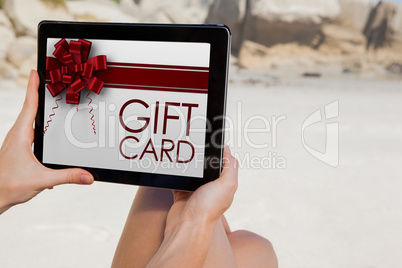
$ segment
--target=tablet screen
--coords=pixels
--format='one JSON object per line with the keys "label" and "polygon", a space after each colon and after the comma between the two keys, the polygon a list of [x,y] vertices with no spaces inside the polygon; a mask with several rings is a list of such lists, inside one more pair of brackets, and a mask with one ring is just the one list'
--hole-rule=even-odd
{"label": "tablet screen", "polygon": [[204,174],[204,161],[210,57],[211,44],[207,43],[187,42],[165,42],[91,39],[72,39],[47,38],[46,84],[44,106],[43,163],[162,174],[202,178]]}

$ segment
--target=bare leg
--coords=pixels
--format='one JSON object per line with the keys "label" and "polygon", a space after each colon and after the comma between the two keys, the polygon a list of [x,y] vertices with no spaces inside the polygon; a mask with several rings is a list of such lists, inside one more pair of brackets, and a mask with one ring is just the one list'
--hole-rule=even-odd
{"label": "bare leg", "polygon": [[[145,187],[139,187],[128,217],[114,256],[112,267],[145,267],[150,260],[157,251],[162,243],[167,214],[173,202],[173,196],[170,190]],[[211,245],[204,267],[236,267],[236,263],[224,226],[221,219],[215,228],[214,235]]]}
{"label": "bare leg", "polygon": [[[135,198],[129,214],[114,257],[112,267],[145,267],[150,260],[157,251],[162,243],[167,214],[173,202],[173,196],[170,190],[144,187],[139,187],[137,194]],[[205,261],[204,267],[237,267],[236,261],[239,267],[275,267],[277,266],[267,266],[267,264],[276,264],[276,256],[268,240],[251,233],[244,231],[231,232],[226,220],[223,216],[215,228],[214,235],[209,252]]]}
{"label": "bare leg", "polygon": [[164,232],[167,214],[173,202],[173,193],[169,190],[146,187],[139,187],[130,211],[118,245],[115,254],[112,267],[145,267],[150,260],[157,251],[162,243]]}
{"label": "bare leg", "polygon": [[248,231],[240,230],[228,234],[229,241],[239,268],[254,267],[274,268],[278,267],[278,263],[276,255],[271,243],[266,239],[254,233]]}
{"label": "bare leg", "polygon": [[223,214],[221,218],[222,222],[222,223],[224,227],[224,229],[226,233],[227,234],[231,233],[231,230],[227,221],[224,215]]}
{"label": "bare leg", "polygon": [[203,267],[207,268],[238,267],[227,235],[225,229],[222,218],[218,222],[215,228],[211,245],[209,250]]}

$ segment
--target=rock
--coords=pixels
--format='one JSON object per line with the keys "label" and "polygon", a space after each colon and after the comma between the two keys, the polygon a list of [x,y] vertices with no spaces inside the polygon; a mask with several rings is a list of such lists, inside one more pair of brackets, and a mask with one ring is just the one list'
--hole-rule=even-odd
{"label": "rock", "polygon": [[396,12],[394,18],[394,19],[391,26],[393,30],[399,34],[402,34],[402,4],[396,4],[395,6],[395,10]]}
{"label": "rock", "polygon": [[390,45],[395,51],[402,52],[402,4],[396,4],[395,7],[395,14],[391,23],[391,28],[393,32],[392,39],[391,41],[390,39]]}
{"label": "rock", "polygon": [[157,11],[159,12],[149,14],[146,16],[141,16],[141,22],[146,23],[156,23],[165,24],[169,24],[173,23],[172,19],[163,11]]}
{"label": "rock", "polygon": [[115,6],[115,2],[119,2],[118,1],[112,0],[65,0],[68,1],[76,1],[83,2],[81,1],[92,2],[102,4],[104,4],[112,6],[116,7]]}
{"label": "rock", "polygon": [[324,48],[327,49],[332,50],[336,53],[345,54],[363,54],[366,49],[366,40],[364,35],[359,31],[353,28],[339,25],[335,24],[324,24],[321,29],[322,30],[323,38],[322,44],[320,46],[321,52]]}
{"label": "rock", "polygon": [[378,48],[390,45],[394,35],[395,29],[393,29],[393,23],[397,9],[396,4],[392,3],[384,2],[380,1],[372,10],[369,15],[368,19],[363,32],[367,39],[367,48],[379,49]]}
{"label": "rock", "polygon": [[320,26],[324,21],[332,19],[338,16],[340,11],[340,6],[337,0],[316,0],[300,1],[296,0],[286,1],[264,0],[250,0],[250,6],[246,16],[243,37],[245,39],[252,40],[267,46],[271,46],[280,43],[296,42],[303,45],[314,46],[320,31]]}
{"label": "rock", "polygon": [[10,45],[11,45],[15,38],[15,34],[14,34],[13,30],[7,27],[0,25],[0,41],[1,39],[0,46],[0,61],[4,59],[5,58]]}
{"label": "rock", "polygon": [[35,38],[28,36],[23,36],[25,37],[20,37],[15,40],[11,45],[8,51],[7,56],[7,60],[15,66],[18,67],[22,65],[22,64],[26,59],[36,55],[37,53],[37,43]]}
{"label": "rock", "polygon": [[[400,4],[385,2],[380,2],[372,0],[340,0],[342,11],[341,15],[336,19],[336,23],[344,27],[348,27],[350,32],[349,36],[352,37],[354,29],[358,32],[354,33],[361,38],[359,32],[363,33],[366,40],[365,48],[378,51],[370,52],[367,56],[373,64],[380,64],[385,67],[396,60],[401,60],[402,48],[402,5]],[[330,46],[334,50],[337,46],[339,50],[349,50],[350,54],[357,54],[362,51],[361,44],[356,51],[350,44],[350,37],[347,43],[338,39],[335,45]],[[356,70],[356,64],[349,64],[348,70]],[[323,46],[319,46],[321,51],[328,48],[324,42]],[[335,31],[330,32],[335,33]]]}
{"label": "rock", "polygon": [[0,79],[10,79],[14,78],[16,71],[16,70],[13,65],[3,60],[0,60]]}
{"label": "rock", "polygon": [[6,15],[3,10],[0,10],[0,26],[3,26],[7,28],[12,28],[12,25],[10,21]]}
{"label": "rock", "polygon": [[50,20],[60,20],[65,21],[72,20],[73,18],[66,9],[64,5],[51,5],[45,1],[35,0],[31,0],[28,2],[25,0],[7,0],[4,4],[4,10],[12,22],[16,31],[17,35],[26,35],[37,36],[37,27],[39,22],[45,19]]}
{"label": "rock", "polygon": [[394,63],[401,63],[402,65],[402,50],[397,50],[396,51],[394,47],[386,47],[375,50],[372,50],[367,53],[367,58],[370,62],[379,64],[383,66],[387,66]]}
{"label": "rock", "polygon": [[131,16],[125,13],[120,10],[118,4],[111,1],[107,2],[99,1],[67,1],[66,4],[68,10],[77,20],[94,21],[119,22],[123,22],[134,23],[139,21]]}
{"label": "rock", "polygon": [[209,7],[208,15],[205,22],[209,24],[220,23],[227,25],[230,29],[232,33],[232,49],[236,54],[239,50],[243,39],[243,35],[242,35],[245,17],[246,11],[246,0],[215,0]]}
{"label": "rock", "polygon": [[31,69],[35,69],[37,68],[37,64],[36,55],[33,55],[25,60],[21,65],[18,70],[18,72],[17,83],[22,86],[26,86],[27,83],[29,78],[30,71]]}
{"label": "rock", "polygon": [[319,72],[306,72],[302,73],[303,78],[304,77],[317,78],[318,78],[322,76],[323,75]]}
{"label": "rock", "polygon": [[267,46],[271,46],[281,43],[297,42],[304,45],[314,46],[320,33],[320,25],[325,21],[333,19],[339,15],[340,7],[338,0],[310,0],[306,1],[292,0],[283,1],[271,0],[219,0],[212,5],[209,11],[207,22],[214,23],[225,23],[232,29],[233,37],[233,48],[235,51],[240,48],[242,40],[250,40]]}
{"label": "rock", "polygon": [[268,69],[272,68],[271,62],[270,64],[269,59],[269,48],[260,44],[247,40],[243,42],[240,50],[238,58],[237,63],[240,67],[248,69]]}
{"label": "rock", "polygon": [[208,11],[206,5],[205,7],[200,5],[198,6],[192,6],[188,7],[175,5],[170,7],[165,10],[166,15],[171,19],[173,23],[182,24],[203,24],[207,16]]}
{"label": "rock", "polygon": [[143,0],[138,2],[138,4],[140,16],[140,21],[146,23],[173,23],[172,18],[171,18],[167,15],[165,11],[169,6],[174,5],[174,2],[169,0],[165,1]]}
{"label": "rock", "polygon": [[274,68],[285,67],[302,67],[309,68],[311,72],[315,71],[313,67],[320,64],[328,64],[328,59],[321,55],[315,50],[308,46],[293,42],[294,43],[280,44],[276,45],[269,48],[269,52],[271,56],[271,61]]}
{"label": "rock", "polygon": [[296,43],[280,44],[271,47],[267,47],[257,43],[247,40],[242,43],[238,58],[238,64],[240,67],[252,70],[265,70],[294,67],[303,67],[312,68],[318,64],[322,64],[323,62],[322,56],[316,51],[308,46],[300,45]]}
{"label": "rock", "polygon": [[343,26],[347,27],[363,32],[365,26],[368,18],[371,11],[374,7],[377,1],[378,0],[339,0],[341,8],[340,15],[335,19],[337,23]]}
{"label": "rock", "polygon": [[140,12],[141,21],[144,22],[172,23],[187,24],[199,24],[204,23],[206,17],[208,12],[208,4],[204,1],[178,0],[167,0],[163,1],[157,0],[141,0],[138,5]]}
{"label": "rock", "polygon": [[386,68],[386,70],[390,72],[391,73],[395,74],[402,75],[402,63],[394,63],[396,62],[389,64]]}
{"label": "rock", "polygon": [[229,60],[229,64],[232,65],[238,65],[238,58],[232,54],[231,53]]}
{"label": "rock", "polygon": [[367,39],[366,46],[375,49],[383,47],[393,47],[395,51],[402,51],[402,4],[391,3],[387,2],[380,2],[373,0],[340,0],[342,12],[336,20],[336,23],[345,27],[351,28],[363,33]]}
{"label": "rock", "polygon": [[351,57],[343,60],[342,65],[342,72],[346,74],[349,73],[356,73],[354,74],[372,71],[371,66],[367,63],[365,59],[361,57]]}
{"label": "rock", "polygon": [[139,8],[136,4],[134,0],[121,0],[119,5],[121,10],[127,14],[133,17],[138,18],[140,17],[140,12]]}
{"label": "rock", "polygon": [[289,23],[300,22],[307,22],[320,23],[327,19],[333,19],[339,15],[340,11],[340,6],[338,1],[318,0],[307,0],[303,1],[295,0],[282,1],[272,0],[251,0],[249,10],[247,15],[250,15],[271,22],[281,21]]}

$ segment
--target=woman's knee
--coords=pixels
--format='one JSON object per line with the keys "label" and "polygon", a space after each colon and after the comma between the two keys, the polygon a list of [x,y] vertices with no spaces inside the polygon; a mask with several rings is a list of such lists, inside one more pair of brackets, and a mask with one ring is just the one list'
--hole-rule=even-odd
{"label": "woman's knee", "polygon": [[272,243],[268,240],[254,233],[248,231],[242,230],[237,230],[239,231],[231,232],[228,236],[229,240],[237,262],[239,267],[278,267],[277,259]]}

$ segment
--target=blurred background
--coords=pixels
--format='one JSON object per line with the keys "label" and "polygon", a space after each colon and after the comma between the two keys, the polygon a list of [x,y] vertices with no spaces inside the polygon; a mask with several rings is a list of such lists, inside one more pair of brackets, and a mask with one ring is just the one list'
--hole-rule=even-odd
{"label": "blurred background", "polygon": [[[236,157],[240,160],[239,189],[232,206],[226,214],[232,229],[247,229],[264,236],[272,242],[279,258],[280,267],[401,267],[400,252],[402,245],[402,182],[402,1],[348,0],[120,0],[0,0],[0,139],[1,143],[14,122],[22,106],[29,70],[36,67],[36,39],[38,22],[43,20],[200,24],[207,23],[223,23],[229,26],[233,34],[229,81],[227,114],[232,123],[228,126],[226,139]],[[28,203],[14,207],[0,216],[0,267],[109,267],[123,226],[137,187],[107,183],[96,183],[90,187],[62,186],[44,192]],[[331,165],[311,154],[311,150],[335,155],[338,161]],[[316,111],[321,111],[321,121],[305,128],[305,120]],[[335,117],[325,117],[325,107],[334,102],[336,106]],[[273,122],[274,118],[282,118],[275,130],[257,132]],[[337,141],[336,151],[328,152],[329,136]],[[251,159],[265,159],[265,165],[253,165]],[[337,131],[329,133],[328,123],[337,123]],[[258,130],[246,136],[244,128]]]}

